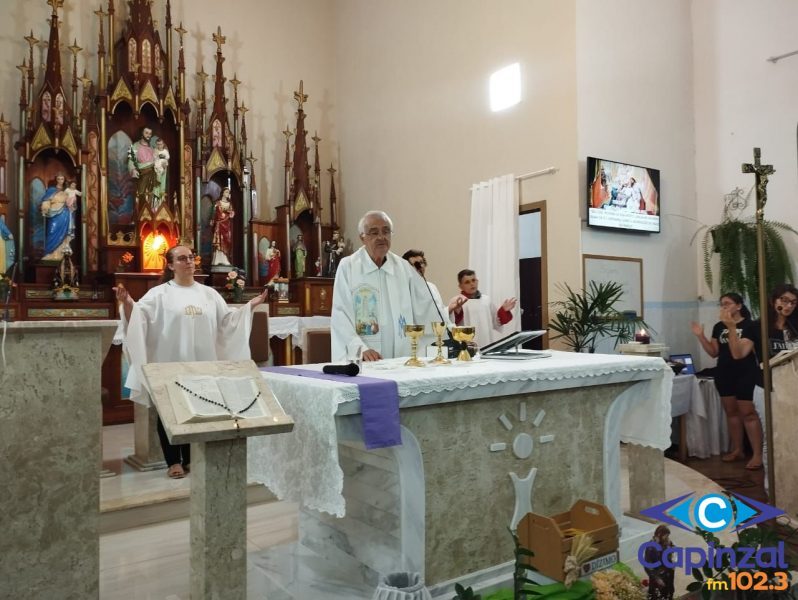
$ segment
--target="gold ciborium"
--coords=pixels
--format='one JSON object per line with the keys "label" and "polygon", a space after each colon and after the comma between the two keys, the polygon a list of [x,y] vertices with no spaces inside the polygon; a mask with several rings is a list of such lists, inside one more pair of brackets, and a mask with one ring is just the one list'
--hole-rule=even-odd
{"label": "gold ciborium", "polygon": [[446,323],[441,321],[432,321],[431,324],[433,332],[436,336],[437,340],[437,356],[430,361],[430,364],[440,364],[438,365],[450,364],[450,361],[443,356],[442,349],[443,348],[442,337],[443,333],[446,329]]}
{"label": "gold ciborium", "polygon": [[425,363],[418,359],[417,354],[418,339],[424,334],[424,325],[406,324],[404,327],[404,332],[411,340],[411,357],[405,362],[405,366],[420,367],[426,367]]}
{"label": "gold ciborium", "polygon": [[[475,334],[475,326],[457,326],[453,328],[453,336],[456,341],[467,344],[469,342],[473,341]],[[472,359],[466,347],[464,346],[458,355],[457,361],[471,361]]]}

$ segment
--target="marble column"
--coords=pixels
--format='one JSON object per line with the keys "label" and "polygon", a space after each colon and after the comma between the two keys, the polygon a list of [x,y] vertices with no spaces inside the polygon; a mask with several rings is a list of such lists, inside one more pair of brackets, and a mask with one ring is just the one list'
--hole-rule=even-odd
{"label": "marble column", "polygon": [[7,324],[0,413],[0,480],[3,487],[0,502],[0,595],[9,598],[32,598],[89,599],[99,596],[99,481],[97,467],[100,462],[101,402],[101,365],[116,328],[116,321],[25,321]]}
{"label": "marble column", "polygon": [[134,403],[134,454],[127,456],[125,462],[140,471],[149,471],[167,468],[163,458],[163,454],[157,432],[157,411],[153,408]]}
{"label": "marble column", "polygon": [[191,503],[190,529],[191,549],[191,568],[190,587],[192,600],[245,600],[247,584],[246,567],[246,498],[247,440],[243,438],[192,444]]}
{"label": "marble column", "polygon": [[663,451],[656,448],[647,447],[629,443],[627,447],[629,476],[630,502],[630,512],[635,515],[639,514],[641,510],[651,507],[665,501],[665,486],[664,455]]}

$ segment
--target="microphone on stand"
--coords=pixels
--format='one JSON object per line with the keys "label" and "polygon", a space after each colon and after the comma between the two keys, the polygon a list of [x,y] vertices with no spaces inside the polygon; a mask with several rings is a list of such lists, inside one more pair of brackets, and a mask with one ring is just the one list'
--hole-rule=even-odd
{"label": "microphone on stand", "polygon": [[[451,331],[448,327],[445,327],[449,339],[443,341],[443,345],[448,348],[447,354],[449,358],[455,357],[462,347],[463,344],[455,340]],[[429,284],[422,272],[422,268],[421,263],[412,264],[424,281],[430,295],[432,303],[436,310],[441,321],[442,322],[446,323],[446,320],[443,316]]]}

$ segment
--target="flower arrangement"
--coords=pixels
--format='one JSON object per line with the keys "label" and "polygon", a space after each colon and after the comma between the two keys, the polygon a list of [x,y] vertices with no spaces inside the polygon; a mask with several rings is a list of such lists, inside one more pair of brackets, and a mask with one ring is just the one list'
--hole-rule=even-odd
{"label": "flower arrangement", "polygon": [[224,286],[228,293],[228,297],[232,299],[234,303],[239,303],[243,300],[243,295],[246,284],[246,275],[243,269],[235,268],[227,273],[227,280]]}
{"label": "flower arrangement", "polygon": [[641,584],[634,576],[631,572],[624,569],[611,568],[594,573],[591,578],[595,596],[595,600],[645,600],[646,596],[646,592]]}
{"label": "flower arrangement", "polygon": [[117,272],[126,272],[132,265],[134,258],[133,254],[129,252],[125,252],[121,257],[118,263],[117,268]]}

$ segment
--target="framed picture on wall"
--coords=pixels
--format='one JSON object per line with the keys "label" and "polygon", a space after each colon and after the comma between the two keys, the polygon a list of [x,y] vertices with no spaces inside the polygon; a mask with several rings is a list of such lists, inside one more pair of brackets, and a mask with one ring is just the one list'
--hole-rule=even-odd
{"label": "framed picture on wall", "polygon": [[634,311],[639,318],[643,319],[643,262],[641,258],[637,258],[583,254],[583,287],[587,287],[592,280],[597,283],[616,282],[623,286],[623,294],[616,307],[620,312],[629,311]]}

